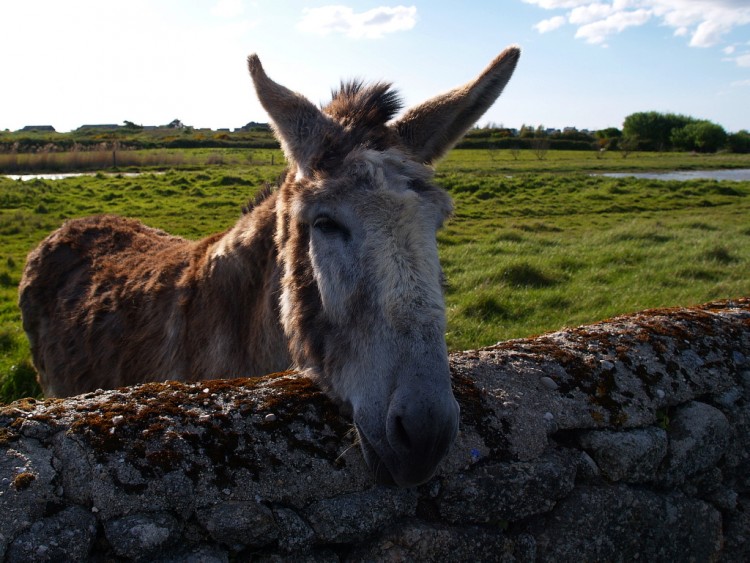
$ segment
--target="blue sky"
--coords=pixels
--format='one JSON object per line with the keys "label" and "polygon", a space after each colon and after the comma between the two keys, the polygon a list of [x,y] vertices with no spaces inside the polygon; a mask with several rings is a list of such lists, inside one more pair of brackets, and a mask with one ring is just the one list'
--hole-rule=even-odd
{"label": "blue sky", "polygon": [[621,125],[625,116],[636,111],[668,111],[716,121],[730,131],[750,128],[750,0],[577,0],[389,1],[172,0],[3,0],[0,4],[0,53],[1,77],[0,129],[15,130],[30,124],[51,124],[60,132],[88,123],[117,123],[164,124],[176,118],[196,127],[236,128],[250,121],[268,121],[253,93],[245,62],[247,54],[257,51],[269,76],[317,102],[325,102],[341,79],[355,77],[394,82],[408,106],[470,80],[506,45],[517,44],[524,50],[515,74],[499,102],[480,120],[517,128],[523,124],[594,129]]}

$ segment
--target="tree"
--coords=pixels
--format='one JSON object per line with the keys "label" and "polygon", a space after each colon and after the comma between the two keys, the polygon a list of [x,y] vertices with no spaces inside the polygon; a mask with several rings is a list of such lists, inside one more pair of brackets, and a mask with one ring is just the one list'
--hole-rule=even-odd
{"label": "tree", "polygon": [[676,129],[680,129],[697,120],[687,116],[667,113],[652,112],[639,112],[626,116],[623,125],[623,137],[638,137],[643,147],[661,151],[670,149],[672,145],[672,132]]}
{"label": "tree", "polygon": [[609,139],[623,136],[622,135],[622,131],[614,127],[609,127],[596,132],[596,137],[599,138]]}
{"label": "tree", "polygon": [[690,123],[679,129],[673,130],[671,137],[672,144],[676,148],[684,150],[702,152],[715,152],[720,149],[726,144],[727,138],[726,131],[719,125],[706,120]]}
{"label": "tree", "polygon": [[530,144],[533,152],[537,158],[540,161],[545,159],[550,148],[550,141],[545,137],[536,137],[531,140]]}
{"label": "tree", "polygon": [[487,147],[487,153],[490,159],[490,161],[494,162],[497,155],[497,148],[494,144],[490,143],[489,143]]}
{"label": "tree", "polygon": [[532,126],[528,126],[524,124],[523,124],[520,129],[519,136],[521,138],[533,138],[535,135],[535,130]]}
{"label": "tree", "polygon": [[634,151],[638,148],[640,143],[638,138],[635,136],[624,136],[618,139],[618,148],[622,157],[625,159]]}
{"label": "tree", "polygon": [[741,130],[728,136],[727,141],[727,145],[730,151],[734,153],[744,153],[742,154],[750,153],[750,133],[746,130]]}
{"label": "tree", "polygon": [[618,147],[618,140],[622,137],[622,133],[619,129],[612,127],[600,130],[595,133],[596,143],[596,148],[607,150],[616,150]]}
{"label": "tree", "polygon": [[700,152],[715,152],[721,149],[726,145],[727,139],[727,134],[725,130],[721,125],[708,121],[702,121],[686,126],[694,136],[694,141],[697,148]]}

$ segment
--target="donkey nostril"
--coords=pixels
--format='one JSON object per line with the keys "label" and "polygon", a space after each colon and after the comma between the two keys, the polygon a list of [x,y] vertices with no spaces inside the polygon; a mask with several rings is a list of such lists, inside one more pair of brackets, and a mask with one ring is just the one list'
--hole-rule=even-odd
{"label": "donkey nostril", "polygon": [[394,437],[398,443],[407,449],[411,449],[411,439],[404,425],[402,416],[396,416],[394,420],[394,428],[393,428],[395,436]]}

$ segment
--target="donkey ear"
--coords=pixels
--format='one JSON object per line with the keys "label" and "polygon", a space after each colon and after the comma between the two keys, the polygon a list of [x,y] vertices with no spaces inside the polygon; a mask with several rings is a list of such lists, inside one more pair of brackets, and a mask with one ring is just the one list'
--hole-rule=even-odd
{"label": "donkey ear", "polygon": [[304,177],[309,176],[313,159],[317,152],[319,141],[325,137],[325,133],[332,125],[331,120],[306,98],[271,80],[266,74],[257,55],[253,54],[248,57],[248,67],[260,102],[269,115],[276,136],[280,143],[287,159],[297,165],[299,173]]}
{"label": "donkey ear", "polygon": [[462,86],[436,97],[410,109],[393,124],[403,143],[424,163],[432,163],[447,153],[497,99],[512,75],[520,55],[520,47],[509,47],[496,57],[492,62],[476,79]]}

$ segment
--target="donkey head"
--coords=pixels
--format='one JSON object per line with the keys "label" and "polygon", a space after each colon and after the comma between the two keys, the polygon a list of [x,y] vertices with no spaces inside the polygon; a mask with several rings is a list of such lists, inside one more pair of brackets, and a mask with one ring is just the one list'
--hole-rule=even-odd
{"label": "donkey head", "polygon": [[249,68],[259,99],[269,115],[290,167],[277,199],[276,243],[282,267],[281,319],[296,367],[311,375],[352,414],[365,458],[379,480],[409,486],[428,480],[458,434],[459,408],[452,394],[445,336],[446,323],[436,233],[453,208],[448,193],[431,183],[431,164],[447,152],[494,102],[512,74],[521,51],[511,47],[497,57],[476,80],[413,108],[393,121],[401,103],[387,84],[343,83],[330,104],[321,110],[305,98],[268,79],[256,55],[248,57]]}

